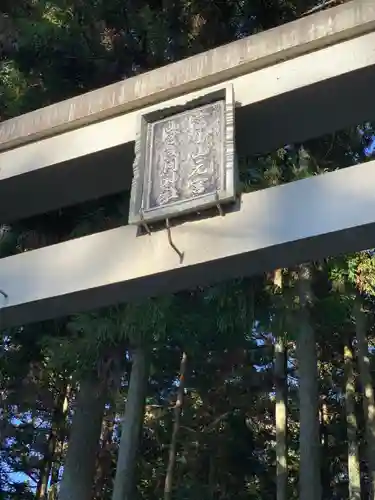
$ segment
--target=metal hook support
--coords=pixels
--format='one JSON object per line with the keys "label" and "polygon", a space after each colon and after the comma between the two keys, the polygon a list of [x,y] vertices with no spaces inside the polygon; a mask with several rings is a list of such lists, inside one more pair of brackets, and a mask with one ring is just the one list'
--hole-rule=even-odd
{"label": "metal hook support", "polygon": [[168,217],[166,220],[166,227],[168,236],[168,240],[170,245],[173,249],[178,255],[180,259],[180,264],[182,264],[184,256],[184,253],[179,250],[175,245],[172,240],[170,223]]}
{"label": "metal hook support", "polygon": [[216,191],[215,195],[216,201],[216,206],[219,212],[220,216],[224,216],[225,215],[223,210],[220,204],[219,199],[219,195],[217,191]]}
{"label": "metal hook support", "polygon": [[3,299],[8,299],[8,294],[4,291],[0,289],[0,294],[5,298]]}
{"label": "metal hook support", "polygon": [[141,224],[149,236],[150,234],[151,236],[151,231],[147,223],[145,222],[143,214],[143,210],[141,209],[139,213],[141,220]]}

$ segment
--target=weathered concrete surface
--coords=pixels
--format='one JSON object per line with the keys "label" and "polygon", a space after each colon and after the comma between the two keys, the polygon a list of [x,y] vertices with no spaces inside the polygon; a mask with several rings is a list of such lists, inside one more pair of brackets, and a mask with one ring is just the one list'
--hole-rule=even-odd
{"label": "weathered concrete surface", "polygon": [[172,228],[173,242],[186,255],[183,264],[179,265],[179,257],[169,245],[166,231],[136,237],[136,227],[127,226],[0,260],[0,288],[9,295],[2,310],[3,326],[26,323],[140,298],[159,295],[226,279],[265,271],[331,255],[360,250],[375,246],[375,161],[336,172],[249,194],[243,195],[241,208],[226,215],[185,223]]}
{"label": "weathered concrete surface", "polygon": [[375,30],[375,2],[371,0],[355,0],[348,3],[253,36],[235,42],[141,75],[33,112],[0,124],[0,148],[10,148],[23,143],[97,121],[142,107],[153,104],[224,81],[332,44]]}
{"label": "weathered concrete surface", "polygon": [[[375,118],[375,101],[369,99],[375,87],[375,32],[279,63],[225,82],[233,85],[236,103],[236,147],[239,158],[243,160],[253,154],[267,152],[290,142],[301,141]],[[220,84],[115,117],[34,142],[0,153],[0,221],[4,222],[78,203],[113,193],[128,190],[131,182],[134,145],[139,115],[165,107],[181,105],[205,93],[221,88],[225,84]]]}

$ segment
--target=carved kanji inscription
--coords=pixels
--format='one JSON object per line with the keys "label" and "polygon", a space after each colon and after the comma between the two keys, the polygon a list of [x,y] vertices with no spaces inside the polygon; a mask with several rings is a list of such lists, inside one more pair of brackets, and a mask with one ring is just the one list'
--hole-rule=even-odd
{"label": "carved kanji inscription", "polygon": [[224,101],[218,101],[167,118],[148,125],[149,152],[147,170],[149,174],[147,196],[145,200],[145,210],[153,209],[174,203],[182,202],[216,192],[220,190],[220,181],[224,158],[223,124],[224,118]]}
{"label": "carved kanji inscription", "polygon": [[135,146],[135,158],[133,168],[133,179],[129,213],[129,223],[137,225],[160,221],[194,212],[199,212],[214,206],[218,207],[218,213],[222,213],[221,205],[235,201],[236,197],[236,173],[234,146],[234,103],[233,86],[229,85],[191,101],[182,106],[171,108],[165,107],[140,116],[139,126]]}

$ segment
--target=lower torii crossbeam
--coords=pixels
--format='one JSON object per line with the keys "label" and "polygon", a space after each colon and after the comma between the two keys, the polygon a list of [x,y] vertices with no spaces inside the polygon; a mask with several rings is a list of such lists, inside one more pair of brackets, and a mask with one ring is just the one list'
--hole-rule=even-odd
{"label": "lower torii crossbeam", "polygon": [[242,195],[241,202],[226,215],[183,223],[173,227],[173,241],[184,254],[183,264],[168,242],[165,231],[138,236],[137,226],[128,226],[84,237],[0,260],[0,287],[9,296],[3,298],[2,321],[5,326],[46,319],[117,303],[168,293],[273,269],[327,256],[366,249],[375,246],[375,160],[360,165],[280,186]]}

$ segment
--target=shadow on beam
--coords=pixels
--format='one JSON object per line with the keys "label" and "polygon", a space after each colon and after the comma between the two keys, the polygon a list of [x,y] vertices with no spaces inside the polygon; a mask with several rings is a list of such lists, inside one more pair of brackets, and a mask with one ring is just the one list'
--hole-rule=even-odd
{"label": "shadow on beam", "polygon": [[242,195],[241,210],[233,210],[225,215],[182,223],[172,228],[173,241],[185,255],[183,264],[169,244],[166,231],[160,231],[139,237],[135,226],[126,226],[80,238],[0,260],[0,286],[8,295],[8,301],[2,309],[2,319],[4,326],[20,324],[52,318],[114,304],[160,295],[242,276],[246,276],[307,261],[375,247],[375,160],[360,165],[280,186]]}
{"label": "shadow on beam", "polygon": [[278,96],[237,110],[236,119],[236,130],[238,154],[242,157],[255,154],[262,154],[274,150],[287,144],[304,141],[375,119],[375,102],[372,96],[375,88],[375,66],[371,66],[365,69],[359,70]]}
{"label": "shadow on beam", "polygon": [[[198,287],[212,285],[228,280],[259,274],[283,267],[289,267],[305,262],[327,258],[327,247],[335,248],[331,256],[364,250],[375,246],[375,223],[369,225],[300,241],[296,241],[289,244],[287,250],[284,245],[280,245],[252,252],[236,255],[213,262],[207,262],[191,267],[187,267],[134,280],[105,286],[39,301],[32,302],[13,308],[3,308],[2,313],[2,326],[6,327],[19,325],[56,318],[77,313],[86,312],[120,303],[137,301],[150,297],[155,297]],[[340,253],[336,250],[340,245]]]}
{"label": "shadow on beam", "polygon": [[93,200],[97,198],[98,186],[100,186],[101,197],[129,190],[131,184],[134,142],[130,142],[116,147],[33,171],[27,174],[0,181],[0,223],[7,223],[20,219]]}
{"label": "shadow on beam", "polygon": [[[370,120],[375,117],[375,104],[372,95],[375,84],[375,65],[364,69],[306,87],[251,105],[237,108],[236,113],[236,139],[238,156],[243,158],[272,151],[288,143],[299,142],[313,138]],[[110,149],[44,168],[0,182],[0,222],[4,223],[84,202],[97,198],[100,191],[100,197],[130,190],[134,152],[134,141]]]}

